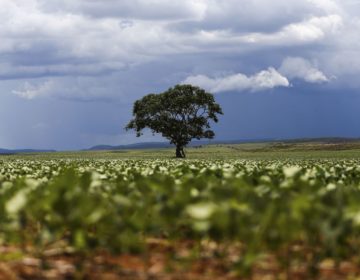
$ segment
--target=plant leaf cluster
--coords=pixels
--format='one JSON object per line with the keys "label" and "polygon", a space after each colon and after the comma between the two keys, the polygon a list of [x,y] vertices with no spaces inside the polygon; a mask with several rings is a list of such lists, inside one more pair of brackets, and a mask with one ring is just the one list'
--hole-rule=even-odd
{"label": "plant leaf cluster", "polygon": [[[13,160],[0,162],[0,238],[2,243],[18,245],[24,244],[43,250],[60,240],[77,252],[90,253],[105,249],[114,253],[146,253],[146,238],[165,238],[169,240],[194,240],[199,242],[210,240],[219,244],[242,244],[242,249],[236,257],[230,257],[233,269],[245,274],[265,255],[275,256],[284,269],[296,263],[305,263],[312,272],[322,260],[332,259],[338,262],[359,256],[360,230],[360,165],[358,160],[295,161],[195,160],[180,161],[172,160],[73,160],[45,161]],[[222,258],[227,259],[226,253]]]}

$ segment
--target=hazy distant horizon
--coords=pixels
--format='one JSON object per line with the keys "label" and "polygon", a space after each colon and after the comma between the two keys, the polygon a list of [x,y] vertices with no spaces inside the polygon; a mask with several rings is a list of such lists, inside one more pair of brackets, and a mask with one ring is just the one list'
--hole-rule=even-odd
{"label": "hazy distant horizon", "polygon": [[[360,137],[352,137],[330,136],[326,136],[322,137],[310,137],[288,138],[268,138],[246,139],[211,139],[193,140],[189,143],[188,147],[200,145],[213,144],[236,144],[247,143],[286,142],[291,141],[289,142],[297,141],[301,142],[306,141],[319,141],[323,140],[334,141],[341,140],[356,141],[360,141]],[[131,149],[138,145],[141,147],[152,148],[152,145],[159,145],[175,147],[171,144],[165,139],[161,139],[157,141],[141,141],[139,138],[139,141],[126,144],[113,145],[109,145],[105,143],[100,143],[92,146],[79,148],[75,149],[59,149],[49,148],[45,149],[41,147],[27,147],[29,146],[13,148],[4,147],[0,147],[0,155],[4,151],[35,151],[54,151],[58,152],[75,151],[83,151],[90,150],[96,147],[108,146],[113,148],[122,147]]]}

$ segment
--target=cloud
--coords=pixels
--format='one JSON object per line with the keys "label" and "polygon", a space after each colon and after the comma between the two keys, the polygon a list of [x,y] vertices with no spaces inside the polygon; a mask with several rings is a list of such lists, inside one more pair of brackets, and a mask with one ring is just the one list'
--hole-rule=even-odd
{"label": "cloud", "polygon": [[336,1],[332,0],[307,0],[308,3],[328,13],[338,13],[338,14],[343,12],[343,10],[339,4]]}
{"label": "cloud", "polygon": [[[36,87],[47,79],[55,81],[55,85],[46,96],[68,98],[72,93],[75,99],[97,99],[102,93],[105,98],[115,97],[118,88],[114,80],[104,91],[104,77],[117,73],[117,78],[143,65],[155,65],[160,61],[171,61],[173,72],[167,74],[184,77],[183,73],[205,73],[197,70],[215,57],[222,57],[221,61],[206,73],[215,73],[224,69],[233,73],[242,72],[243,67],[237,68],[230,60],[238,61],[240,66],[245,60],[248,65],[247,73],[259,69],[265,69],[269,65],[279,65],[284,58],[296,55],[318,61],[326,73],[342,74],[331,70],[336,68],[343,73],[359,72],[355,62],[349,70],[347,53],[359,54],[358,48],[349,51],[348,42],[358,42],[359,36],[356,32],[354,17],[348,15],[349,1],[342,2],[333,0],[278,0],[270,2],[266,0],[243,0],[241,9],[234,9],[238,4],[238,0],[186,0],[182,1],[166,0],[110,0],[106,1],[94,0],[56,0],[52,1],[38,0],[0,0],[1,7],[0,14],[0,80],[19,79],[19,85],[15,91],[23,92],[23,96],[42,97],[46,95],[30,93],[35,89],[24,90],[24,80]],[[288,79],[300,78],[310,82],[319,82],[327,79],[323,72],[303,61],[296,66],[283,65],[281,74]],[[97,89],[77,83],[78,77],[88,77],[97,80],[88,84]],[[197,56],[197,66],[194,62],[184,66],[182,60],[192,56]],[[272,88],[271,84],[263,86],[244,86],[245,89],[255,90]],[[235,80],[244,80],[252,78],[245,75],[240,74]],[[297,75],[303,77],[295,77],[293,68],[297,68]],[[345,42],[340,42],[340,35],[345,36]],[[255,81],[241,84],[262,84]],[[289,67],[291,73],[285,73]],[[158,78],[166,80],[166,76]]]}
{"label": "cloud", "polygon": [[241,1],[241,9],[233,9],[239,5],[239,0],[228,0],[226,1],[207,1],[206,10],[202,20],[197,20],[186,22],[182,22],[176,25],[176,27],[184,29],[184,27],[188,28],[207,30],[231,30],[232,32],[245,33],[257,32],[260,33],[268,33],[275,32],[292,23],[298,23],[313,17],[322,17],[330,15],[342,15],[342,9],[335,1],[329,0],[308,0],[304,1],[292,0],[278,0],[274,1],[262,0],[245,0]]}
{"label": "cloud", "polygon": [[203,75],[190,76],[183,81],[182,84],[190,84],[194,85],[199,86],[209,91],[216,93],[224,92],[229,91],[242,91],[246,90],[255,91],[270,89],[277,87],[286,87],[290,86],[290,84],[286,77],[282,76],[278,71],[271,67],[266,70],[264,70],[256,74],[251,76],[247,76],[240,73],[223,77],[213,78]]}
{"label": "cloud", "polygon": [[310,61],[299,57],[287,57],[283,62],[280,68],[278,69],[280,73],[291,79],[301,79],[307,82],[312,83],[319,83],[328,82],[329,78],[322,72],[315,67],[313,65]]}
{"label": "cloud", "polygon": [[54,84],[52,81],[48,81],[38,85],[34,85],[27,82],[23,85],[22,89],[17,90],[13,90],[13,94],[26,99],[35,99],[33,98],[48,96],[53,88],[54,88]]}
{"label": "cloud", "polygon": [[78,64],[69,62],[65,62],[56,64],[34,65],[16,65],[4,63],[0,63],[0,79],[17,79],[28,78],[45,77],[68,76],[100,76],[108,74],[111,72],[125,69],[126,65],[120,62],[112,62],[85,62]]}
{"label": "cloud", "polygon": [[[78,101],[109,101],[114,99],[119,93],[119,91],[114,84],[115,82],[110,79],[99,79],[95,80],[89,77],[65,77],[67,78],[59,77],[60,78],[55,78],[43,80],[34,80],[24,82],[19,88],[12,91],[13,94],[28,100],[42,98],[54,98]],[[106,83],[110,81],[110,85]]]}
{"label": "cloud", "polygon": [[338,15],[328,15],[330,16],[318,17],[313,17],[307,20],[297,23],[292,23],[283,27],[282,29],[276,32],[267,34],[259,33],[249,34],[243,37],[244,41],[248,43],[258,44],[273,45],[291,45],[302,44],[311,42],[315,42],[319,40],[323,39],[328,35],[333,34],[339,29],[342,24],[342,18]]}
{"label": "cloud", "polygon": [[[232,0],[225,3],[219,0],[206,1],[200,0],[171,1],[167,0],[131,0],[88,1],[82,0],[50,1],[30,0],[26,1],[0,0],[2,8],[0,12],[0,34],[2,41],[0,48],[0,79],[14,79],[34,77],[47,77],[73,75],[100,75],[130,67],[162,59],[165,56],[176,56],[189,54],[229,52],[238,53],[250,52],[274,47],[295,46],[319,42],[335,33],[342,24],[342,17],[336,14],[331,14],[324,10],[307,1],[302,4],[297,1],[279,0],[269,6],[268,0],[244,1],[244,9],[232,9],[239,2]],[[270,31],[268,26],[279,16],[282,18]],[[257,32],[253,32],[250,24],[255,22]],[[287,14],[278,13],[282,9],[287,9]],[[245,16],[249,19],[238,22]],[[248,31],[243,29],[249,25]]]}
{"label": "cloud", "polygon": [[283,62],[279,69],[271,67],[251,76],[248,76],[241,73],[225,76],[212,78],[205,75],[196,75],[187,77],[181,84],[191,84],[202,87],[212,92],[216,93],[230,91],[244,91],[248,90],[253,91],[257,91],[270,89],[278,87],[290,87],[290,80],[297,79],[301,79],[309,83],[319,83],[328,82],[329,78],[309,61],[300,57],[287,57]]}
{"label": "cloud", "polygon": [[107,0],[105,4],[103,0],[94,0],[90,1],[86,0],[54,0],[50,1],[46,0],[40,0],[39,2],[42,10],[48,12],[55,12],[59,11],[59,7],[66,11],[77,14],[85,14],[97,18],[106,18],[113,17],[118,18],[120,17],[125,18],[153,20],[169,20],[173,21],[189,19],[201,19],[206,11],[208,5],[206,0],[184,0],[180,1],[158,0]]}

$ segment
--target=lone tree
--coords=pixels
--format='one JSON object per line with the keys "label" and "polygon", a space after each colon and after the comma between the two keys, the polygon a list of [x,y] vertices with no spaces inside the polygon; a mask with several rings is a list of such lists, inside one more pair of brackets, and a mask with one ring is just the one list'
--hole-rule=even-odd
{"label": "lone tree", "polygon": [[190,85],[177,85],[160,94],[149,94],[134,103],[133,110],[133,119],[126,125],[126,130],[134,129],[138,137],[142,135],[143,129],[148,128],[154,133],[161,133],[163,137],[167,138],[170,142],[176,146],[176,158],[185,158],[184,148],[193,138],[197,139],[206,138],[211,139],[216,135],[210,128],[210,121],[218,122],[217,114],[223,114],[221,107],[215,101],[213,95],[198,87]]}

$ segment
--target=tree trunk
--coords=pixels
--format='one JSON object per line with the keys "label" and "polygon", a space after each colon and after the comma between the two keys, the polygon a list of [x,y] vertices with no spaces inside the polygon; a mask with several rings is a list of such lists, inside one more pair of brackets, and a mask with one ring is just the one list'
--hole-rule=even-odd
{"label": "tree trunk", "polygon": [[186,158],[185,151],[184,153],[184,149],[182,146],[181,151],[183,159],[184,158]]}
{"label": "tree trunk", "polygon": [[185,154],[184,151],[183,146],[177,145],[176,148],[176,158],[185,158]]}

